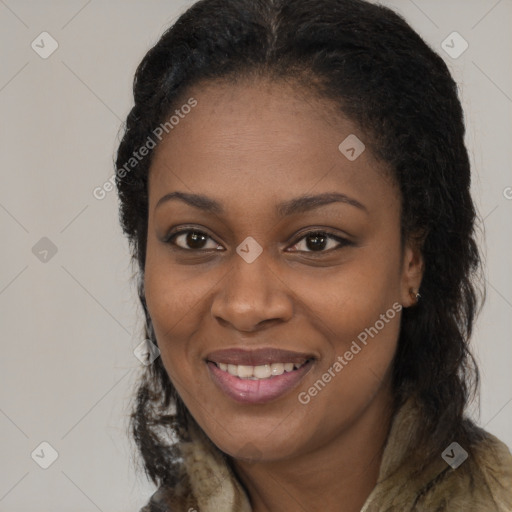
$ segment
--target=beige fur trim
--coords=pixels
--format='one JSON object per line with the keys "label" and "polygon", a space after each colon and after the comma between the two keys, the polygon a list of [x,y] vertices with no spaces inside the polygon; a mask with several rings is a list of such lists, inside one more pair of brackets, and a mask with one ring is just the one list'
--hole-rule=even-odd
{"label": "beige fur trim", "polygon": [[200,512],[251,512],[251,506],[245,493],[234,475],[224,460],[220,451],[216,451],[204,438],[204,434],[195,429],[191,434],[192,442],[181,444],[181,450],[189,477],[193,492],[197,500]]}
{"label": "beige fur trim", "polygon": [[[416,477],[412,478],[415,463],[412,459],[418,460],[418,450],[415,444],[415,435],[420,418],[416,404],[410,399],[398,412],[393,421],[383,455],[377,484],[360,512],[460,512],[512,512],[512,456],[507,446],[490,434],[482,431],[483,440],[468,448],[471,455],[457,468],[453,470],[440,456]],[[189,503],[197,503],[197,512],[251,512],[250,502],[245,491],[227,463],[225,457],[205,435],[202,431],[194,429],[190,432],[191,442],[181,443],[180,447],[188,477],[184,482],[183,495],[175,489],[168,494],[169,512],[190,512]]]}

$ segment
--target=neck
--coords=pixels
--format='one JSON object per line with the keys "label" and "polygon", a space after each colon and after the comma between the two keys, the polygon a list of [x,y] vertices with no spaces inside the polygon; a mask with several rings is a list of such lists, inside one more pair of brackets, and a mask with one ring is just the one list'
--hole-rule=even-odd
{"label": "neck", "polygon": [[232,460],[233,468],[247,492],[251,502],[253,512],[273,512],[283,510],[317,510],[343,512],[359,512],[373,489],[377,481],[384,446],[389,432],[393,407],[390,389],[386,387],[380,391],[356,421],[323,444],[308,452],[299,454],[289,459],[277,461],[264,461],[252,464],[242,460]]}

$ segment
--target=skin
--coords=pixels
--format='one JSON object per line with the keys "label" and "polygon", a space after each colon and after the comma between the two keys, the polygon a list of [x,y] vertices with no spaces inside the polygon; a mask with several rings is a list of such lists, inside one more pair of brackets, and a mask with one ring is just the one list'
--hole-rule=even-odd
{"label": "skin", "polygon": [[[396,303],[409,307],[416,302],[409,290],[418,291],[424,266],[420,250],[407,242],[400,246],[400,195],[383,164],[376,161],[368,148],[354,161],[349,161],[337,147],[351,133],[364,142],[365,136],[352,121],[334,113],[333,105],[285,82],[254,81],[232,85],[209,83],[189,89],[185,98],[194,97],[199,103],[157,146],[150,171],[147,252],[145,267],[145,294],[165,369],[197,423],[221,450],[233,457],[234,469],[248,492],[254,512],[289,510],[359,511],[377,481],[383,445],[389,430],[392,394],[390,383],[391,367],[397,344],[401,313],[396,314],[308,404],[298,402],[298,393],[308,390],[351,345],[352,341]],[[204,357],[213,350],[236,347],[258,348],[271,346],[315,355],[314,366],[295,389],[269,403],[254,405],[237,403],[220,391],[211,378]],[[306,194],[317,194],[338,191],[362,203],[365,209],[338,202],[282,218],[275,213],[276,204]],[[174,191],[203,194],[223,204],[224,214],[210,214],[176,199],[156,205],[163,196]],[[195,245],[187,244],[187,233],[174,238],[175,247],[164,239],[176,227],[199,229],[209,237]],[[264,250],[250,265],[235,250],[250,235]],[[333,238],[317,250],[305,234],[323,229],[353,243],[342,246]]]}

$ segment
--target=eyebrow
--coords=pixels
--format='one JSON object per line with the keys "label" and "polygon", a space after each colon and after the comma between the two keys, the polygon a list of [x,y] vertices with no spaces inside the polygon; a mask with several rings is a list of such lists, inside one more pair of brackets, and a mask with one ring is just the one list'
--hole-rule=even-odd
{"label": "eyebrow", "polygon": [[[360,202],[342,193],[323,193],[316,195],[305,195],[279,203],[276,207],[276,212],[278,216],[283,217],[299,213],[303,213],[322,206],[337,202],[347,204],[355,207],[368,213],[367,208]],[[221,215],[225,213],[223,206],[217,201],[206,196],[197,194],[176,191],[165,195],[156,203],[155,210],[164,203],[173,200],[180,200],[191,206],[216,215]]]}

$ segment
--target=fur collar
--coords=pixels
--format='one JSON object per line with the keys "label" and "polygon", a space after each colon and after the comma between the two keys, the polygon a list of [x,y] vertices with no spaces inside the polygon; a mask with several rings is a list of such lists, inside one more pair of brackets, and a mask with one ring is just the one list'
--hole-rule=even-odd
{"label": "fur collar", "polygon": [[[467,422],[468,427],[476,440],[471,446],[462,446],[468,453],[467,459],[454,470],[440,455],[437,459],[414,476],[419,454],[414,445],[415,433],[420,420],[417,405],[410,399],[395,415],[384,451],[377,483],[360,512],[433,512],[451,512],[455,511],[474,512],[512,512],[512,456],[506,445],[490,434]],[[181,483],[173,489],[161,488],[152,496],[150,502],[139,512],[251,512],[251,506],[247,495],[228,464],[226,456],[197,428],[190,433],[191,442],[181,444],[180,448],[183,458]],[[456,447],[445,454],[447,460],[458,451]]]}

